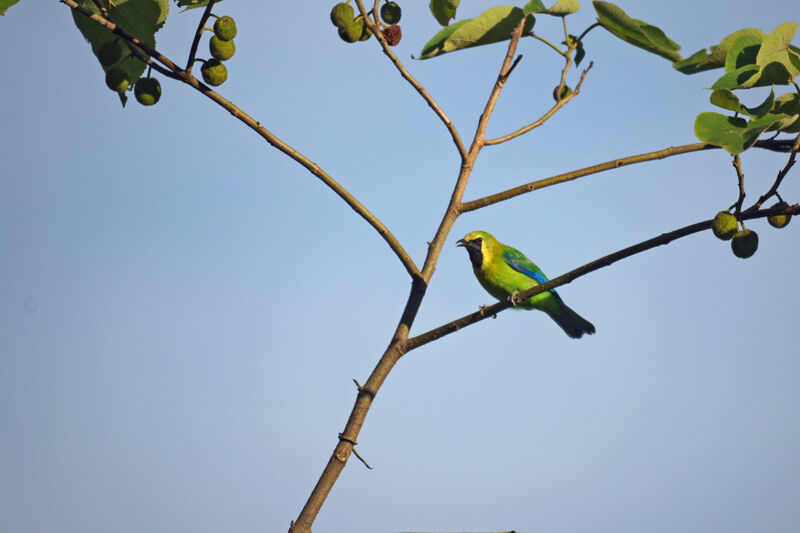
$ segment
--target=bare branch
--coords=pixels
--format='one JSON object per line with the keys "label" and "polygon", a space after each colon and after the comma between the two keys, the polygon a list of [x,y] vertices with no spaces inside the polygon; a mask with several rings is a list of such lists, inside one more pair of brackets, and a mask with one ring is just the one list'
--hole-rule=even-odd
{"label": "bare branch", "polygon": [[795,139],[791,149],[789,159],[784,167],[778,174],[775,181],[769,190],[759,198],[757,202],[747,209],[748,213],[750,211],[759,209],[764,202],[777,193],[779,187],[783,180],[795,163],[797,154],[800,149],[800,134]]}
{"label": "bare branch", "polygon": [[401,75],[423,98],[444,124],[450,133],[454,143],[463,161],[467,155],[466,149],[454,124],[433,98],[427,91],[408,71],[394,53],[386,41],[378,24],[378,0],[376,0],[372,13],[375,20],[371,20],[369,17],[362,0],[356,0],[357,7],[365,22],[373,33],[380,44],[385,54],[395,66]]}
{"label": "bare branch", "polygon": [[395,253],[413,279],[420,275],[419,270],[409,255],[388,228],[347,190],[315,163],[276,136],[248,114],[201,82],[189,72],[183,70],[167,57],[115,24],[79,5],[73,0],[59,0],[64,4],[102,25],[131,43],[137,46],[171,70],[180,80],[194,88],[228,111],[236,118],[252,129],[271,145],[297,162],[318,178],[332,190],[377,231]]}
{"label": "bare branch", "polygon": [[[518,294],[519,299],[524,300],[541,293],[569,283],[592,272],[608,266],[620,260],[637,254],[661,245],[665,245],[677,239],[711,228],[712,220],[706,220],[663,234],[590,262],[582,266]],[[405,345],[405,354],[426,344],[495,315],[511,307],[513,303],[509,300],[505,300],[490,306],[481,306],[480,310],[408,339]],[[776,215],[788,214],[795,215],[800,214],[800,204],[796,204],[787,208],[775,208],[742,213],[742,219],[753,219]]]}
{"label": "bare branch", "polygon": [[741,208],[745,198],[744,176],[741,165],[741,160],[739,154],[738,154],[733,157],[733,166],[736,170],[739,193],[735,208],[734,214],[738,220],[741,215]]}
{"label": "bare branch", "polygon": [[[614,160],[573,171],[538,180],[498,193],[464,203],[461,207],[462,212],[473,211],[539,189],[580,178],[589,175],[633,164],[669,157],[676,155],[704,150],[719,149],[720,147],[706,143],[693,143]],[[755,146],[761,148],[779,152],[789,152],[791,148],[791,141],[764,140],[756,142]]]}
{"label": "bare branch", "polygon": [[194,64],[199,43],[203,32],[216,0],[209,0],[209,1],[199,21],[191,46],[185,69],[187,73],[191,73]]}
{"label": "bare branch", "polygon": [[[589,66],[584,70],[574,91],[565,97],[558,100],[555,105],[536,121],[510,134],[501,137],[488,140],[484,143],[486,146],[499,144],[513,139],[522,135],[542,125],[559,110],[563,107],[576,96],[577,96],[589,70],[593,67],[593,62],[590,62]],[[560,91],[564,86],[564,79],[562,76],[562,82],[556,89],[556,94],[560,95]],[[568,55],[568,66],[571,59]],[[566,74],[566,67],[563,73]]]}

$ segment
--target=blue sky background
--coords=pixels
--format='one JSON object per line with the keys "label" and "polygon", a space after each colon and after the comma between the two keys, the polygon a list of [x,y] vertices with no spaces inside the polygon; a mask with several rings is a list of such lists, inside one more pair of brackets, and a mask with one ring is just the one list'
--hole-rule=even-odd
{"label": "blue sky background", "polygon": [[[356,396],[352,378],[365,380],[394,331],[409,289],[408,276],[378,235],[316,179],[197,92],[165,79],[160,105],[121,108],[64,5],[26,0],[0,18],[0,161],[0,530],[18,532],[158,532],[285,531],[302,506],[335,444]],[[597,335],[572,341],[542,313],[507,312],[409,354],[397,365],[375,402],[359,439],[359,451],[375,469],[350,461],[317,520],[314,531],[708,532],[797,532],[800,528],[800,355],[797,312],[800,221],[780,231],[754,220],[761,241],[757,255],[743,262],[707,231],[639,255],[561,287],[563,299],[597,326]],[[227,1],[215,11],[236,16],[239,33],[223,94],[328,171],[376,214],[421,264],[458,172],[458,159],[445,128],[371,41],[347,46],[334,34],[327,3]],[[484,229],[528,254],[551,278],[628,245],[709,217],[734,202],[738,190],[729,155],[717,150],[628,167],[539,191],[461,217],[450,236],[412,333],[417,334],[490,303],[455,241],[471,230]],[[586,37],[587,59],[596,61],[579,97],[543,127],[515,141],[485,150],[476,165],[466,200],[598,162],[696,141],[691,127],[697,113],[711,109],[707,90],[719,71],[688,77],[674,71],[668,62],[595,29]],[[423,2],[405,2],[398,54],[470,140],[506,47],[497,44],[422,62],[410,59],[439,28]],[[661,27],[689,54],[742,27],[772,28],[799,17],[796,2],[626,2],[627,13]],[[519,47],[524,58],[506,86],[488,131],[498,137],[536,118],[550,106],[561,59],[531,38]],[[159,50],[183,63],[199,13],[175,11],[157,37]],[[752,150],[743,155],[749,201],[770,187],[786,156]],[[567,20],[576,34],[595,20],[591,4]],[[541,16],[536,31],[560,41],[561,20]],[[780,189],[787,202],[800,201],[797,167]],[[474,17],[492,2],[464,2],[459,17]]]}

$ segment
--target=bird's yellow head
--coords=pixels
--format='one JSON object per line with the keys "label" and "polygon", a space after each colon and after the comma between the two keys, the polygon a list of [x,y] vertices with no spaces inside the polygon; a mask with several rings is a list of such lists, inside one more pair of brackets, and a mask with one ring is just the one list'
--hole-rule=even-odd
{"label": "bird's yellow head", "polygon": [[480,269],[486,256],[490,255],[492,250],[497,243],[496,239],[492,235],[487,232],[481,231],[475,231],[467,234],[464,238],[457,241],[457,246],[465,247],[469,255],[470,260],[474,268]]}

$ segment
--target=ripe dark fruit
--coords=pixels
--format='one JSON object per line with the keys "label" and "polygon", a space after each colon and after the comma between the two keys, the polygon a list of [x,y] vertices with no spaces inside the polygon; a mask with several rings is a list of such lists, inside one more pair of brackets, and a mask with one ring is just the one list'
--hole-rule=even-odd
{"label": "ripe dark fruit", "polygon": [[237,30],[235,22],[233,18],[229,16],[224,16],[217,19],[213,27],[215,36],[224,41],[229,41],[237,35]]}
{"label": "ripe dark fruit", "polygon": [[361,34],[360,41],[364,41],[368,39],[372,36],[372,32],[364,21],[363,17],[359,15],[354,21],[355,25],[361,28]]}
{"label": "ripe dark fruit", "polygon": [[732,250],[735,256],[741,258],[748,258],[755,254],[758,247],[758,236],[754,231],[745,229],[736,233],[733,237],[731,243]]}
{"label": "ripe dark fruit", "polygon": [[722,211],[716,214],[712,223],[712,230],[715,236],[722,240],[729,240],[738,232],[738,223],[736,217],[727,211]]}
{"label": "ripe dark fruit", "polygon": [[214,57],[222,61],[230,59],[235,54],[235,45],[233,40],[226,41],[218,38],[215,34],[210,38],[209,44],[210,54]]}
{"label": "ripe dark fruit", "polygon": [[402,32],[400,26],[396,25],[391,25],[383,30],[383,35],[387,42],[390,46],[394,46],[398,44],[402,37]]}
{"label": "ripe dark fruit", "polygon": [[349,24],[341,28],[339,28],[338,33],[341,39],[348,43],[352,43],[356,42],[360,40],[362,35],[362,28],[353,21],[352,20]]}
{"label": "ripe dark fruit", "polygon": [[217,58],[213,58],[204,62],[201,68],[202,77],[206,83],[212,86],[218,86],[225,82],[227,78],[227,69],[223,63]]}
{"label": "ripe dark fruit", "polygon": [[155,104],[159,101],[161,94],[161,87],[159,81],[154,78],[140,78],[136,83],[134,87],[134,93],[137,101],[144,106],[150,106]]}
{"label": "ripe dark fruit", "polygon": [[397,3],[393,2],[387,2],[381,6],[380,12],[380,16],[383,21],[387,24],[392,25],[396,24],[400,21],[401,17],[402,11],[400,7]]}
{"label": "ripe dark fruit", "polygon": [[[768,217],[768,223],[772,226],[776,228],[782,228],[786,226],[790,221],[792,215],[774,215]],[[780,208],[784,209],[790,206],[785,201],[781,201],[772,206],[772,208]]]}
{"label": "ripe dark fruit", "polygon": [[354,15],[354,11],[353,7],[343,2],[339,2],[332,9],[330,16],[332,22],[336,27],[341,29],[344,28],[352,23]]}
{"label": "ripe dark fruit", "polygon": [[130,82],[128,73],[122,67],[111,67],[106,73],[105,83],[112,90],[118,92],[123,92],[128,89]]}
{"label": "ripe dark fruit", "polygon": [[118,61],[122,55],[122,49],[116,40],[112,40],[102,43],[98,49],[97,56],[101,64],[105,67],[107,67]]}

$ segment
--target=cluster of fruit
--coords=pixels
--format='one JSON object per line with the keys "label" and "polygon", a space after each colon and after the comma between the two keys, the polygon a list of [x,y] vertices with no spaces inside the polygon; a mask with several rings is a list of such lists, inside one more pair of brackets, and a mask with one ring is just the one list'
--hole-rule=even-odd
{"label": "cluster of fruit", "polygon": [[213,27],[214,34],[209,41],[209,49],[212,57],[204,62],[201,68],[201,72],[203,79],[208,85],[215,86],[219,86],[227,80],[227,69],[223,62],[231,58],[235,52],[235,45],[233,39],[237,34],[237,30],[235,22],[233,18],[229,16],[218,17]]}
{"label": "cluster of fruit", "polygon": [[[130,78],[129,74],[122,65],[122,61],[129,58],[130,54],[123,58],[123,50],[118,38],[103,42],[99,47],[96,54],[102,66],[106,68],[105,82],[109,89],[121,93],[127,91],[130,85]],[[157,103],[161,95],[160,83],[154,78],[139,78],[135,85],[134,92],[137,102],[147,106]]]}
{"label": "cluster of fruit", "polygon": [[[338,33],[341,39],[349,43],[368,40],[372,33],[362,16],[355,17],[354,8],[347,2],[337,3],[331,10],[330,17],[334,26],[338,28]],[[382,31],[384,37],[390,46],[395,46],[400,42],[402,35],[401,28],[397,24],[400,20],[402,12],[398,4],[388,0],[381,6],[380,17],[387,26]]]}
{"label": "cluster of fruit", "polygon": [[[713,218],[712,230],[715,236],[722,240],[731,240],[731,247],[735,256],[741,258],[748,258],[755,254],[758,247],[758,236],[756,232],[745,228],[743,223],[741,231],[739,228],[740,223],[734,215],[727,211],[721,211]],[[770,225],[776,228],[784,228],[789,222],[792,215],[774,215],[767,218]],[[774,208],[786,208],[790,206],[785,202],[781,201],[772,206]]]}

